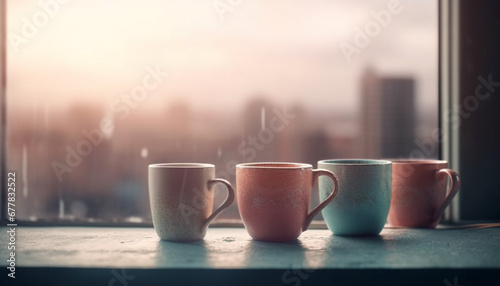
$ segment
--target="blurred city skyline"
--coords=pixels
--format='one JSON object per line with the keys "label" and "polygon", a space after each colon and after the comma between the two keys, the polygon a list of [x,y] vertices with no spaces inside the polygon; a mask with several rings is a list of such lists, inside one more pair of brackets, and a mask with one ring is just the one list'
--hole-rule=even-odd
{"label": "blurred city skyline", "polygon": [[[102,128],[103,108],[98,105],[79,103],[49,119],[44,113],[32,114],[12,114],[8,137],[8,167],[13,170],[21,170],[19,186],[22,194],[18,217],[32,220],[59,219],[104,221],[108,220],[141,222],[150,220],[147,186],[147,166],[152,163],[167,162],[200,162],[211,163],[216,166],[216,176],[226,179],[235,184],[235,164],[246,162],[273,161],[280,162],[304,162],[315,166],[318,160],[329,158],[352,158],[356,157],[375,158],[388,154],[384,145],[390,144],[392,157],[406,157],[417,148],[414,141],[424,139],[426,134],[417,134],[416,126],[405,124],[389,128],[380,136],[373,138],[363,132],[366,127],[362,120],[339,114],[324,116],[308,112],[299,105],[281,106],[269,101],[263,93],[247,100],[243,114],[229,122],[223,117],[208,113],[194,112],[188,100],[180,100],[165,107],[163,112],[149,114],[145,111],[134,112],[122,120],[115,118],[111,135]],[[368,107],[376,113],[368,119],[384,127],[389,122],[404,122],[412,118],[414,105],[410,105],[402,111],[384,118],[379,116],[387,111],[386,106],[375,105]],[[404,101],[413,96],[413,90],[406,88],[387,93],[382,89],[372,89],[379,96],[400,97]],[[238,218],[238,207],[234,204],[219,217],[227,219]],[[363,149],[368,142],[375,153],[365,153]],[[313,192],[311,207],[318,203],[317,192]],[[217,192],[216,205],[222,201],[224,192]],[[430,121],[426,128],[430,130],[437,127],[436,121]],[[381,83],[388,80],[382,75],[374,74]],[[389,78],[389,87],[402,80]],[[366,86],[366,81],[359,81],[361,85]],[[427,156],[436,157],[437,152]],[[369,92],[363,96],[374,96]],[[403,130],[406,137],[399,135]]]}

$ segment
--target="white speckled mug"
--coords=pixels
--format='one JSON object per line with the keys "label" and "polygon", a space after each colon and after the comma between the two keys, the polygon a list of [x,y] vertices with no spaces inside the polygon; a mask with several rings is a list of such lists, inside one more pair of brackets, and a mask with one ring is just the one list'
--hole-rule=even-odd
{"label": "white speckled mug", "polygon": [[[223,179],[215,178],[215,166],[211,164],[193,163],[166,163],[162,164],[151,164],[148,168],[148,179],[150,203],[154,227],[159,237],[164,240],[175,241],[193,241],[203,239],[210,223],[214,218],[233,203],[235,197],[233,188],[229,182]],[[228,192],[228,196],[221,206],[212,213],[214,197],[214,187],[215,183],[222,183],[226,185]]]}

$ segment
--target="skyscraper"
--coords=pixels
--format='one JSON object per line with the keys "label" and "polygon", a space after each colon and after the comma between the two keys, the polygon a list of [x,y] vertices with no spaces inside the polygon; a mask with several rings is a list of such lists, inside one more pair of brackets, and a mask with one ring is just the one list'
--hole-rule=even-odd
{"label": "skyscraper", "polygon": [[411,151],[415,149],[414,141],[415,139],[414,131],[415,125],[415,79],[408,77],[389,77],[379,76],[373,69],[368,68],[362,78],[361,110],[362,126],[362,150],[365,157],[370,158],[387,158],[408,157]]}

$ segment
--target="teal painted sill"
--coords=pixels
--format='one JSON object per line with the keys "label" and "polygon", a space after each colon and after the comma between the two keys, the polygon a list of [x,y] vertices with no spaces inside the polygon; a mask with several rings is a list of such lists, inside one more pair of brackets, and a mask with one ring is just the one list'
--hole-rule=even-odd
{"label": "teal painted sill", "polygon": [[[173,284],[234,285],[238,284],[307,285],[311,284],[346,285],[359,283],[396,285],[446,285],[446,280],[455,285],[454,279],[458,280],[456,285],[499,285],[500,279],[500,228],[426,229],[397,229],[385,228],[379,237],[343,237],[335,236],[325,229],[312,229],[305,232],[295,241],[284,243],[274,243],[255,241],[250,238],[244,228],[222,227],[211,227],[203,241],[188,243],[167,242],[159,240],[153,228],[91,227],[29,227],[17,226],[16,231],[16,279],[6,277],[10,270],[3,271],[3,280],[10,285],[23,285],[43,277],[55,285],[169,285]],[[1,243],[1,267],[6,269],[10,253],[8,249],[9,235],[7,227],[2,227],[0,235]]]}

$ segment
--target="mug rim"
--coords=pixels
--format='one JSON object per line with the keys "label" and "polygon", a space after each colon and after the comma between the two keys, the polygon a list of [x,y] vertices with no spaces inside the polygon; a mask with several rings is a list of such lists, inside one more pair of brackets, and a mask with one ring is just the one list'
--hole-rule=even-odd
{"label": "mug rim", "polygon": [[148,167],[150,168],[171,169],[183,169],[190,168],[188,169],[205,168],[215,168],[215,165],[207,163],[157,163],[153,164],[149,164]]}
{"label": "mug rim", "polygon": [[419,165],[436,165],[445,164],[449,163],[445,160],[433,159],[386,159],[394,163],[395,164],[400,164]]}
{"label": "mug rim", "polygon": [[389,165],[393,163],[389,160],[371,159],[324,159],[326,160],[322,160],[318,161],[318,165],[321,164],[326,164],[344,166],[368,166],[385,165]]}
{"label": "mug rim", "polygon": [[236,168],[247,169],[291,169],[289,170],[298,169],[311,169],[313,168],[311,164],[304,163],[282,162],[254,162],[252,163],[241,163],[236,165]]}

